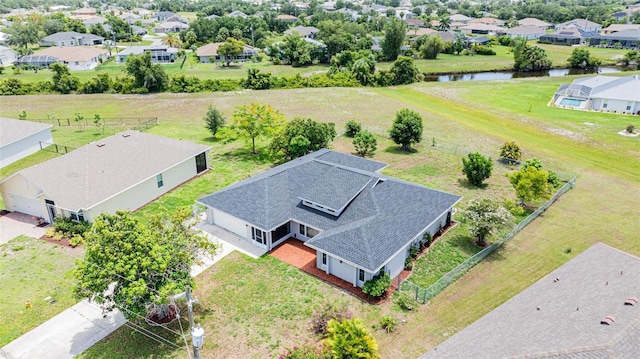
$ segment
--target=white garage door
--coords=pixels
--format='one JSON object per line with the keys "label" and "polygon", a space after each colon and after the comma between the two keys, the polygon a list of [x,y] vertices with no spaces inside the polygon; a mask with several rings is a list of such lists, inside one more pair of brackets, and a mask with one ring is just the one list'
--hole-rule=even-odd
{"label": "white garage door", "polygon": [[34,216],[46,218],[43,212],[43,206],[40,200],[15,194],[10,193],[9,195],[11,199],[12,205],[13,208],[8,208],[9,210],[22,213],[28,214]]}

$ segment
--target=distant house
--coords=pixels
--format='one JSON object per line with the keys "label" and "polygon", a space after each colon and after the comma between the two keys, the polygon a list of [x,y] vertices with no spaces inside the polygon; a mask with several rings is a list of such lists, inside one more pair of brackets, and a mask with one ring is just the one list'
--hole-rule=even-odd
{"label": "distant house", "polygon": [[12,119],[0,117],[0,168],[5,167],[10,164],[32,154],[53,143],[51,131],[52,125],[29,121]]}
{"label": "distant house", "polygon": [[536,18],[524,18],[517,21],[519,26],[533,26],[538,27],[542,30],[552,29],[554,26],[553,24],[540,20]]}
{"label": "distant house", "polygon": [[511,28],[505,28],[497,34],[503,35],[507,35],[512,38],[518,38],[516,37],[524,38],[528,40],[537,39],[546,34],[546,31],[537,26],[519,26]]}
{"label": "distant house", "polygon": [[18,60],[19,56],[19,54],[14,50],[8,47],[7,47],[0,45],[0,66],[7,66],[11,65],[16,61]]}
{"label": "distant house", "polygon": [[469,44],[476,45],[485,45],[491,42],[491,38],[484,36],[478,36],[474,37],[470,37],[466,38],[466,42]]}
{"label": "distant house", "polygon": [[82,21],[86,28],[99,24],[104,24],[108,20],[104,17],[100,16],[93,16],[83,19],[82,20]]}
{"label": "distant house", "polygon": [[[227,60],[222,56],[218,55],[218,48],[225,43],[223,42],[216,43],[211,43],[200,47],[196,50],[196,54],[198,57],[201,63],[208,63],[224,61]],[[250,46],[245,44],[244,49],[242,54],[233,58],[232,61],[245,61],[249,60],[258,54],[257,50]]]}
{"label": "distant house", "polygon": [[18,66],[25,66],[35,68],[48,68],[51,64],[56,63],[61,61],[56,57],[48,55],[26,55],[19,58],[19,59],[13,63]]}
{"label": "distant house", "polygon": [[122,14],[118,16],[120,18],[131,25],[132,24],[139,20],[143,19],[142,18],[141,16],[133,13],[127,12],[126,13],[122,13]]}
{"label": "distant house", "polygon": [[423,28],[415,27],[413,28],[408,28],[406,32],[406,36],[416,38],[425,35],[429,36],[430,35],[436,34],[438,31],[435,30],[430,28]]}
{"label": "distant house", "polygon": [[491,25],[495,26],[502,27],[505,25],[505,21],[499,19],[487,17],[482,17],[484,18],[471,19],[467,22],[470,24],[480,24]]}
{"label": "distant house", "polygon": [[215,14],[212,14],[208,16],[205,18],[212,20],[214,20],[220,17],[221,16],[219,16]]}
{"label": "distant house", "polygon": [[235,10],[225,16],[233,17],[237,17],[246,18],[249,16],[243,12],[238,10]]}
{"label": "distant house", "polygon": [[321,31],[317,28],[312,26],[296,26],[285,31],[283,35],[289,35],[295,33],[297,33],[306,38],[311,38],[311,39],[315,38],[315,35]]}
{"label": "distant house", "polygon": [[554,95],[553,104],[560,107],[566,107],[578,109],[610,112],[632,114],[636,114],[640,115],[640,75],[634,75],[623,77],[607,76],[597,75],[574,80],[573,83],[560,86]]}
{"label": "distant house", "polygon": [[589,32],[575,27],[560,30],[550,34],[546,34],[539,37],[539,42],[542,43],[565,45],[569,46],[574,45],[584,44],[591,38],[598,35],[598,33],[593,31]]}
{"label": "distant house", "polygon": [[157,63],[171,63],[175,62],[178,50],[179,49],[171,47],[164,45],[152,45],[148,46],[130,46],[126,48],[118,53],[116,58],[117,62],[123,63],[126,62],[126,58],[131,55],[139,55],[148,52],[151,54],[151,58],[152,62]]}
{"label": "distant house", "polygon": [[602,35],[612,34],[618,32],[628,30],[640,30],[640,24],[612,24],[607,27],[608,28],[604,28],[600,31]]}
{"label": "distant house", "polygon": [[462,14],[454,14],[449,17],[450,22],[457,22],[465,24],[469,23],[469,22],[473,19]]}
{"label": "distant house", "polygon": [[44,47],[57,46],[91,46],[102,45],[105,39],[104,37],[99,36],[88,33],[66,32],[60,32],[44,37],[40,42],[40,46]]}
{"label": "distant house", "polygon": [[495,25],[486,24],[482,23],[470,23],[460,29],[463,33],[471,34],[490,35],[495,35],[499,32],[505,29]]}
{"label": "distant house", "polygon": [[57,62],[67,65],[71,71],[80,71],[93,70],[104,61],[106,61],[109,57],[108,51],[103,48],[80,46],[58,46],[54,47],[50,47],[35,53],[33,58],[28,58],[24,57],[20,59],[20,64],[29,66],[38,66],[27,62],[33,60],[40,61],[40,59],[35,56],[42,57],[51,57],[57,59]]}
{"label": "distant house", "polygon": [[640,258],[601,243],[597,243],[487,314],[423,355],[419,359],[469,359],[484,358],[575,359],[598,358],[636,359],[640,350]]}
{"label": "distant house", "polygon": [[451,224],[454,205],[460,200],[458,196],[378,174],[387,164],[323,149],[274,168],[199,199],[197,202],[207,207],[207,223],[229,231],[258,247],[269,251],[290,238],[302,242],[316,251],[316,267],[358,287],[380,273],[387,273],[393,278],[402,271],[411,246],[421,240],[426,233],[433,234]]}
{"label": "distant house", "polygon": [[352,9],[346,8],[341,8],[335,11],[338,13],[341,13],[345,15],[350,21],[356,21],[360,18],[360,14],[356,11]]}
{"label": "distant house", "polygon": [[97,13],[96,9],[91,7],[85,7],[73,11],[73,14],[77,16],[95,16]]}
{"label": "distant house", "polygon": [[619,47],[626,49],[636,49],[640,48],[640,25],[638,25],[638,28],[625,30],[620,31],[604,35],[595,36],[589,39],[589,45],[594,46]]}
{"label": "distant house", "polygon": [[209,166],[208,151],[210,147],[181,140],[177,140],[135,131],[126,131],[86,145],[54,159],[19,171],[0,182],[0,191],[7,209],[43,218],[48,222],[60,216],[78,220],[91,221],[103,212],[113,213],[117,210],[135,210],[206,170]]}
{"label": "distant house", "polygon": [[277,20],[289,23],[294,23],[298,21],[298,18],[294,16],[286,14],[281,14],[277,16],[276,19]]}
{"label": "distant house", "polygon": [[598,32],[602,30],[602,25],[585,19],[575,19],[556,25],[556,30],[563,30],[567,29],[576,28],[588,32]]}
{"label": "distant house", "polygon": [[417,27],[424,28],[425,26],[424,22],[422,20],[418,19],[406,19],[404,20],[408,27]]}
{"label": "distant house", "polygon": [[169,11],[158,11],[151,16],[151,19],[155,21],[162,22],[167,21],[168,18],[173,17],[178,15],[174,13]]}
{"label": "distant house", "polygon": [[154,27],[154,32],[157,33],[177,33],[188,30],[190,25],[180,22],[167,21],[160,24]]}

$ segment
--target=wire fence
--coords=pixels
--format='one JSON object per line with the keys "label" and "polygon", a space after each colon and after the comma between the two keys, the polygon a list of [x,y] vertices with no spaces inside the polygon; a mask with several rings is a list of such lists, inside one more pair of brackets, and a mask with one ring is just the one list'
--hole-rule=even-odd
{"label": "wire fence", "polygon": [[524,219],[500,240],[490,245],[469,258],[439,279],[429,287],[424,288],[413,283],[408,279],[401,283],[399,291],[408,293],[423,304],[434,297],[451,284],[461,277],[474,266],[503,245],[535,219],[539,216],[565,193],[574,187],[576,179],[575,175],[563,186],[545,203]]}
{"label": "wire fence", "polygon": [[47,142],[39,141],[41,151],[42,150],[52,152],[60,154],[65,154],[75,149],[75,148],[63,145],[52,143]]}
{"label": "wire fence", "polygon": [[158,117],[152,117],[93,117],[77,116],[74,118],[62,118],[52,117],[44,119],[33,119],[29,118],[28,121],[43,123],[49,123],[55,126],[61,127],[80,126],[87,127],[93,125],[98,126],[125,127],[131,129],[136,129],[136,127],[145,126],[149,127],[158,124]]}

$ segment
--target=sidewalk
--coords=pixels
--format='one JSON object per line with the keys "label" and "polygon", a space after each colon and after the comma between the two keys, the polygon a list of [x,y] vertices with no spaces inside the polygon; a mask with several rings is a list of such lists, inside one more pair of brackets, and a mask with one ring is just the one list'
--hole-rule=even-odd
{"label": "sidewalk", "polygon": [[[54,358],[59,359],[72,358],[86,350],[127,322],[123,315],[119,311],[115,310],[104,317],[98,304],[83,300],[8,344],[0,349],[0,359],[47,358]],[[204,232],[210,240],[223,244],[220,252],[213,258],[206,259],[199,265],[193,265],[191,272],[192,276],[196,276],[227,255],[237,249],[235,246],[209,233]]]}

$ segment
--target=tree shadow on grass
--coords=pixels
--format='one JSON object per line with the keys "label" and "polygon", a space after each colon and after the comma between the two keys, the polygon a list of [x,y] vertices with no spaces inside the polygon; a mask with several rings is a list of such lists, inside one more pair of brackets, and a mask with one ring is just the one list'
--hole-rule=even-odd
{"label": "tree shadow on grass", "polygon": [[483,191],[487,189],[488,189],[489,185],[486,183],[484,183],[477,187],[469,182],[466,178],[458,178],[458,184],[459,186],[469,190],[479,190]]}
{"label": "tree shadow on grass", "polygon": [[409,155],[415,153],[419,152],[418,151],[417,149],[412,147],[405,151],[399,146],[387,146],[383,151],[387,153],[402,155]]}
{"label": "tree shadow on grass", "polygon": [[252,153],[251,149],[247,148],[240,148],[218,154],[214,157],[218,157],[226,161],[236,161],[252,163],[259,165],[269,164],[272,163],[271,156],[265,148],[258,148],[258,153]]}

